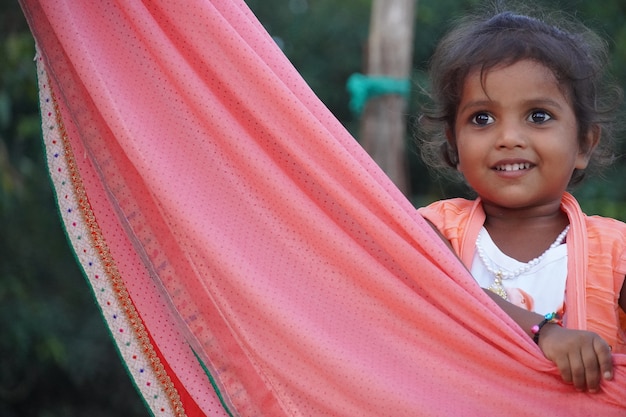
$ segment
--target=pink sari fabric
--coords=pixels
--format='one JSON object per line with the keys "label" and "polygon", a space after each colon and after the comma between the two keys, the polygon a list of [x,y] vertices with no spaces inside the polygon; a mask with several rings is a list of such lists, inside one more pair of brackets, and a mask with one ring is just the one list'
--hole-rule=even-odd
{"label": "pink sari fabric", "polygon": [[615,355],[616,377],[597,395],[578,393],[561,381],[557,371],[519,327],[494,305],[406,200],[308,88],[242,1],[21,1],[37,43],[44,137],[50,169],[66,231],[130,374],[154,415],[242,416],[396,416],[489,415],[544,416],[624,415],[626,411],[626,359]]}

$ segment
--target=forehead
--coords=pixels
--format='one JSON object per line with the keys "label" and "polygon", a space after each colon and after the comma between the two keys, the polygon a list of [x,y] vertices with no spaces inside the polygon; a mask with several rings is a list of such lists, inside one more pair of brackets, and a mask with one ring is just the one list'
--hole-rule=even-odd
{"label": "forehead", "polygon": [[558,80],[554,72],[548,67],[533,60],[521,60],[510,64],[500,65],[489,68],[475,68],[470,70],[463,82],[461,101],[466,100],[468,95],[477,96],[483,96],[487,100],[503,98],[508,100],[525,97],[542,96],[556,100],[564,100],[571,105],[571,90]]}

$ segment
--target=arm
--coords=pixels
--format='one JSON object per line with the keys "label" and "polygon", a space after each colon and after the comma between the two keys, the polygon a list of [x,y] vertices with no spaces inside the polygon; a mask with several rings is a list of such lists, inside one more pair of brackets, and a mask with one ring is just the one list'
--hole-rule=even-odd
{"label": "arm", "polygon": [[[587,390],[591,392],[598,392],[601,379],[611,380],[613,376],[613,367],[610,347],[601,337],[592,332],[562,328],[555,324],[547,323],[541,330],[538,344],[546,358],[554,362],[558,368],[564,381],[568,383],[572,383],[577,390],[582,391]],[[532,326],[537,324],[543,320],[543,316],[520,308],[508,302],[490,291],[484,290],[530,337],[534,336],[531,331]],[[622,288],[622,293],[626,292]]]}
{"label": "arm", "polygon": [[[596,393],[599,389],[601,379],[611,380],[613,376],[613,364],[609,345],[599,336],[592,332],[570,329],[566,329],[554,324],[546,324],[541,330],[538,344],[545,357],[555,363],[559,370],[564,381],[573,384],[576,389],[580,391],[588,390]],[[489,290],[484,291],[533,339],[531,328],[543,320],[543,316],[515,306]],[[621,291],[620,305],[626,312],[626,282]],[[456,254],[449,242],[433,223],[426,219],[430,225],[451,249]]]}

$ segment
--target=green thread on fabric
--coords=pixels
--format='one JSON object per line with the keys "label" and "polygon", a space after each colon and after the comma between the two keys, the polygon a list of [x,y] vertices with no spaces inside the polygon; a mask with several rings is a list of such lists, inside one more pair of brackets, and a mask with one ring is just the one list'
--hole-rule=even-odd
{"label": "green thread on fabric", "polygon": [[214,378],[211,374],[206,366],[194,349],[192,348],[191,350],[207,376],[222,406],[226,412],[230,417],[234,417],[234,416],[229,409],[226,404],[223,397],[221,392],[218,387],[217,383]]}
{"label": "green thread on fabric", "polygon": [[355,115],[360,116],[368,100],[374,97],[391,94],[401,95],[408,99],[410,92],[410,80],[383,76],[372,76],[355,73],[348,78],[346,86],[351,98],[349,104],[350,109]]}

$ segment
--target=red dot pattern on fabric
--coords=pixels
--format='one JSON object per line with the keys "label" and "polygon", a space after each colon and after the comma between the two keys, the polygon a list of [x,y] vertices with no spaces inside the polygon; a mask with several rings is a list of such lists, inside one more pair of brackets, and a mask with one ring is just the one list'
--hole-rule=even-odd
{"label": "red dot pattern on fabric", "polygon": [[[310,90],[241,0],[227,1],[75,2],[22,0],[54,86],[75,164],[111,259],[103,259],[79,204],[56,121],[45,117],[54,113],[45,75],[40,73],[43,123],[50,170],[59,197],[61,215],[77,255],[131,375],[155,416],[177,414],[137,334],[138,322],[145,325],[162,356],[204,415],[227,416],[211,382],[234,415],[302,416],[557,415],[566,407],[584,415],[616,415],[624,408],[576,394],[556,379],[554,370],[520,328],[495,307],[410,204]],[[140,320],[129,319],[120,289],[112,285],[108,260],[113,260]]]}

